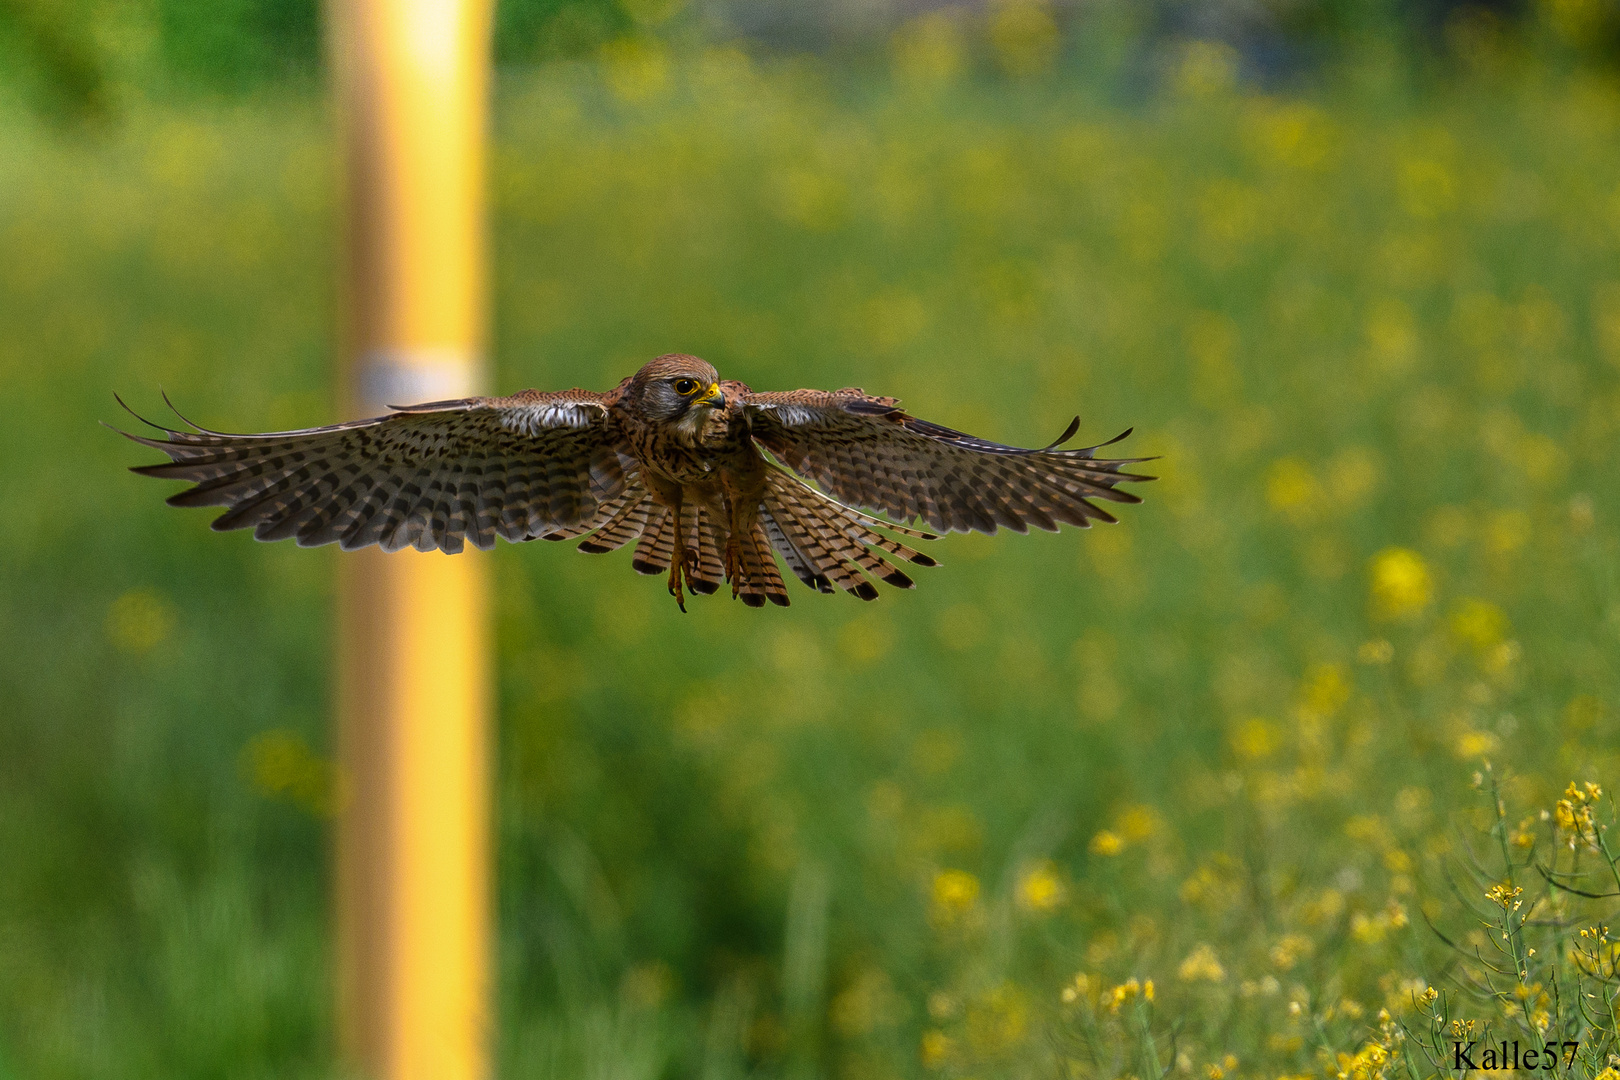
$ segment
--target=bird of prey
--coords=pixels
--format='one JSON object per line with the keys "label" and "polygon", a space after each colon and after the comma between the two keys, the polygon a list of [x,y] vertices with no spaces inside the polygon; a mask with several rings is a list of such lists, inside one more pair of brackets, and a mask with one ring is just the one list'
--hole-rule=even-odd
{"label": "bird of prey", "polygon": [[1152,479],[1121,470],[1147,458],[1101,459],[1094,448],[1059,449],[1078,430],[1079,418],[1049,447],[1027,450],[987,441],[910,416],[893,398],[869,396],[859,389],[756,393],[693,355],[660,355],[609,392],[526,390],[508,397],[477,397],[396,408],[384,417],[265,435],[157,428],[162,437],[127,436],[172,460],[132,471],[196,485],[167,499],[172,506],[227,506],[214,530],[253,528],[257,540],[295,538],[298,544],[459,552],[467,542],[487,550],[498,536],[511,541],[584,537],[579,549],[600,554],[636,542],[632,565],[641,574],[667,573],[668,589],[684,612],[684,590],[713,595],[725,581],[748,606],[790,603],[773,550],[802,582],[820,592],[845,591],[867,601],[878,595],[867,574],[906,589],[914,582],[889,559],[932,567],[936,561],[899,540],[932,540],[941,532],[1056,529],[1117,520],[1093,501],[1140,502],[1117,484]]}

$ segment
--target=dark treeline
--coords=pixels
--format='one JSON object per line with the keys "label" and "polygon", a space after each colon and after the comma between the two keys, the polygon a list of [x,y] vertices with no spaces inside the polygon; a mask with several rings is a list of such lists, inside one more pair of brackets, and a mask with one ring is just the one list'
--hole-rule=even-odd
{"label": "dark treeline", "polygon": [[[1517,0],[1265,0],[966,0],[958,5],[930,0],[874,0],[863,8],[821,0],[498,0],[494,48],[499,65],[510,68],[591,55],[607,41],[645,34],[684,44],[741,39],[766,52],[812,52],[850,57],[876,52],[896,26],[919,15],[946,9],[969,22],[1008,2],[1044,7],[1063,30],[1072,67],[1084,67],[1100,38],[1142,62],[1126,65],[1128,75],[1151,70],[1154,51],[1165,44],[1193,38],[1226,42],[1239,51],[1248,77],[1269,84],[1304,79],[1346,57],[1374,51],[1414,66],[1453,53],[1458,36],[1534,48],[1550,44],[1606,60],[1620,55],[1620,0],[1562,0],[1538,4]],[[87,116],[107,111],[113,85],[131,83],[166,92],[236,96],[273,84],[317,80],[322,69],[323,21],[320,0],[0,0],[0,80],[46,111]]]}

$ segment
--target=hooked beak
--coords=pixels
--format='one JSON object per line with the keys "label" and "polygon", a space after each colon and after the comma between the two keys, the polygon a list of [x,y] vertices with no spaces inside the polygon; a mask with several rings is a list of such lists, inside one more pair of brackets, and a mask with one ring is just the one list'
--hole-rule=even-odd
{"label": "hooked beak", "polygon": [[696,404],[710,406],[716,408],[725,408],[725,402],[724,393],[717,383],[712,383],[708,388],[705,396],[697,401]]}

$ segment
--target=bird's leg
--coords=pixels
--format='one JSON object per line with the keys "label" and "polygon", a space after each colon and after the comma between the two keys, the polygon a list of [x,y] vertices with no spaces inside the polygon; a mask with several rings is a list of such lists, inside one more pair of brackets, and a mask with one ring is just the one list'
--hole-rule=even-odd
{"label": "bird's leg", "polygon": [[668,584],[669,593],[674,596],[682,613],[686,611],[682,586],[682,575],[688,575],[686,536],[682,519],[682,491],[677,488],[670,506],[670,512],[673,516],[674,528],[674,536]]}

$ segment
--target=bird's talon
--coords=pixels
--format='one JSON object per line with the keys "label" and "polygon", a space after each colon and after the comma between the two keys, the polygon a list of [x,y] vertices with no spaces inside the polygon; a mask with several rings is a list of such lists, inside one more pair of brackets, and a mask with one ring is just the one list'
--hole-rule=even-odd
{"label": "bird's talon", "polygon": [[672,564],[668,581],[668,592],[676,599],[678,606],[684,614],[687,610],[684,603],[684,598],[681,581],[681,562],[676,562]]}

